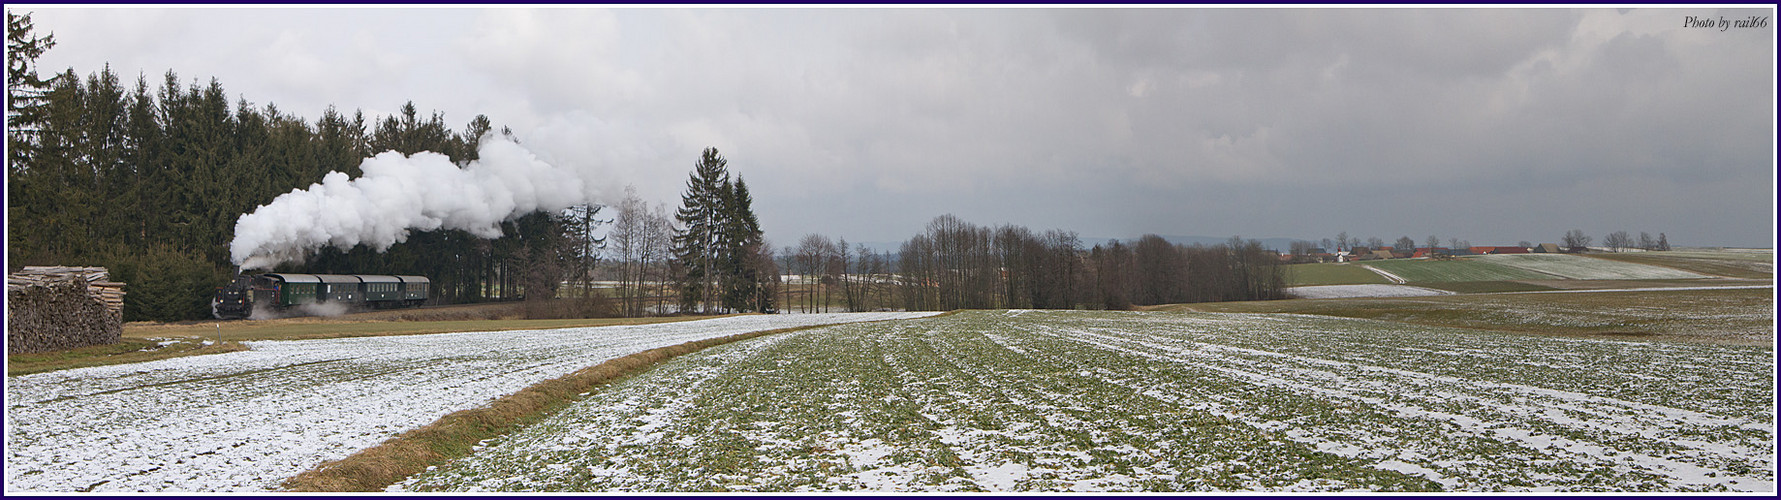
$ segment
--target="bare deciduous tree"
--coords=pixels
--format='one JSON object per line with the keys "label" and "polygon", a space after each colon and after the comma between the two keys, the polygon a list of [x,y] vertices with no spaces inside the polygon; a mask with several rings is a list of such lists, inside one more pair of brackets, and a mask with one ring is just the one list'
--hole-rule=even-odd
{"label": "bare deciduous tree", "polygon": [[1311,253],[1316,248],[1315,244],[1309,241],[1295,240],[1290,243],[1289,248],[1289,252],[1295,262],[1308,262],[1312,260]]}
{"label": "bare deciduous tree", "polygon": [[799,283],[803,285],[804,295],[803,310],[807,312],[827,312],[830,295],[830,289],[833,282],[832,265],[837,252],[835,243],[826,236],[812,233],[805,236],[801,239],[793,257],[796,272],[800,275]]}
{"label": "bare deciduous tree", "polygon": [[675,270],[671,264],[672,250],[673,223],[666,204],[658,202],[644,220],[644,227],[642,245],[639,255],[641,270],[639,276],[644,287],[644,299],[654,298],[653,313],[665,312],[666,302],[669,295],[667,287],[679,271]]}
{"label": "bare deciduous tree", "polygon": [[1393,249],[1396,251],[1408,253],[1415,251],[1415,241],[1411,238],[1407,236],[1402,236],[1396,240]]}
{"label": "bare deciduous tree", "polygon": [[627,316],[643,316],[643,278],[645,262],[643,256],[646,244],[649,212],[647,203],[638,196],[634,186],[626,186],[624,198],[616,205],[616,211],[608,237],[610,241],[609,249],[617,265],[617,286],[616,293],[621,313]]}
{"label": "bare deciduous tree", "polygon": [[1579,252],[1585,250],[1592,240],[1592,238],[1586,235],[1579,229],[1574,229],[1565,233],[1561,241],[1563,246],[1570,252]]}
{"label": "bare deciduous tree", "polygon": [[1613,252],[1619,252],[1624,249],[1631,248],[1634,243],[1629,233],[1625,231],[1616,231],[1607,235],[1602,242]]}

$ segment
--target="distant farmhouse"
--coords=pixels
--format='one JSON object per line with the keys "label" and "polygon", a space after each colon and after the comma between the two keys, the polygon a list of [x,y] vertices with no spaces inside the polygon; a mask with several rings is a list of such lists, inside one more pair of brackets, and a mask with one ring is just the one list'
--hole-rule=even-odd
{"label": "distant farmhouse", "polygon": [[1479,255],[1512,254],[1524,254],[1531,253],[1529,248],[1517,246],[1475,246],[1470,248],[1471,253]]}
{"label": "distant farmhouse", "polygon": [[1411,258],[1438,257],[1452,257],[1472,255],[1475,253],[1469,248],[1453,249],[1442,247],[1429,247],[1425,248],[1417,248]]}

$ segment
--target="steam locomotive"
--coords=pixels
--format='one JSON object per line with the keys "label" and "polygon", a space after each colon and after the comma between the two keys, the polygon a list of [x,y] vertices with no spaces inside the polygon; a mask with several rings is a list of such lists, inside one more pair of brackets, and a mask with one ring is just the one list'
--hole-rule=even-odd
{"label": "steam locomotive", "polygon": [[230,284],[218,289],[213,299],[213,315],[220,319],[236,319],[249,317],[258,309],[270,312],[279,312],[308,305],[340,305],[350,309],[410,307],[420,305],[428,299],[430,283],[428,278],[416,276],[268,273],[255,275],[240,275]]}

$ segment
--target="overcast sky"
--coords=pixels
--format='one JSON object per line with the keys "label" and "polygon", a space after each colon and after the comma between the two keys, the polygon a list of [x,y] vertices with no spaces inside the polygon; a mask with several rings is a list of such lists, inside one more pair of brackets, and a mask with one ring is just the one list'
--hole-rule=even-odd
{"label": "overcast sky", "polygon": [[[482,113],[549,161],[598,169],[613,196],[630,183],[648,200],[674,204],[702,147],[716,146],[749,183],[768,239],[783,246],[812,231],[857,241],[903,241],[946,212],[976,223],[1067,229],[1091,237],[1134,237],[1141,234],[1322,238],[1344,231],[1359,237],[1458,237],[1479,245],[1552,242],[1574,227],[1600,240],[1610,230],[1665,232],[1674,245],[1772,246],[1775,236],[1775,25],[1773,9],[1159,9],[763,8],[759,9],[427,8],[80,8],[8,5],[33,16],[39,34],[53,32],[58,44],[40,60],[42,72],[94,73],[108,63],[129,82],[140,72],[154,85],[170,69],[186,81],[217,78],[230,95],[315,120],[327,105],[382,116],[411,100],[422,110],[440,110],[455,129]],[[1732,20],[1767,16],[1761,28],[1684,28],[1686,17]]]}

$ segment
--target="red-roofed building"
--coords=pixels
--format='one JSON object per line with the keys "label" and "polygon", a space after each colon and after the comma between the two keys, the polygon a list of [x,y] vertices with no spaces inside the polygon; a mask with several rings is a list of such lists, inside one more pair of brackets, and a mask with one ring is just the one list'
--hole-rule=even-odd
{"label": "red-roofed building", "polygon": [[1455,249],[1451,249],[1443,247],[1434,247],[1432,248],[1417,248],[1411,258],[1431,257],[1435,256],[1446,257],[1453,257],[1473,255],[1476,254],[1469,248]]}

